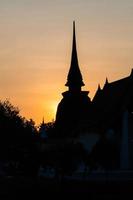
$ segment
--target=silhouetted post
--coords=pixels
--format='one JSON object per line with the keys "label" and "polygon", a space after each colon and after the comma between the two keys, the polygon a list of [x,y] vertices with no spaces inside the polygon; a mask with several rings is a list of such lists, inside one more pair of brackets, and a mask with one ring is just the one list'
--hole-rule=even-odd
{"label": "silhouetted post", "polygon": [[122,124],[122,131],[121,140],[120,159],[120,169],[124,169],[125,170],[129,168],[129,159],[128,144],[128,111],[126,111],[128,110],[124,111],[123,115]]}

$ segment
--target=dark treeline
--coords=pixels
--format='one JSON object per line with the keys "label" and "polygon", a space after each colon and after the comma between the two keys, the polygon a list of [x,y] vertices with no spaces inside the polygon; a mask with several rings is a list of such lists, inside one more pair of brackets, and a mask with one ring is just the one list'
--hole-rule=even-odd
{"label": "dark treeline", "polygon": [[[84,147],[79,141],[75,142],[75,140],[69,139],[70,140],[58,139],[53,135],[56,135],[55,126],[53,122],[46,123],[42,122],[39,127],[35,127],[35,123],[32,119],[28,120],[21,116],[18,108],[13,106],[8,100],[0,101],[0,176],[28,176],[35,177],[39,175],[41,168],[45,173],[45,171],[53,169],[55,178],[63,177],[65,175],[72,175],[73,172],[77,170],[77,169],[81,163],[84,163],[84,171],[85,173],[93,169],[97,169],[100,165],[105,169],[109,169],[113,166],[110,162],[110,159],[113,154],[112,152],[115,151],[114,147],[105,139],[107,138],[102,138],[95,146],[91,153],[88,153]],[[114,155],[113,158],[114,161]]]}
{"label": "dark treeline", "polygon": [[[25,175],[34,175],[36,172],[37,164],[36,160],[37,156],[37,149],[36,142],[38,139],[38,134],[37,129],[33,120],[32,119],[28,120],[27,120],[19,114],[19,110],[18,108],[13,106],[8,100],[4,100],[6,101],[0,101],[0,159],[1,165],[0,165],[3,171],[6,175],[16,175],[17,173]],[[34,167],[32,167],[33,165],[34,163]]]}

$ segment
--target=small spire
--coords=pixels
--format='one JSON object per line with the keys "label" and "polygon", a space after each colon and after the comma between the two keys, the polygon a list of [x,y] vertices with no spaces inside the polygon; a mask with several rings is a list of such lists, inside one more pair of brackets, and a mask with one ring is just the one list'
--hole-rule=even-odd
{"label": "small spire", "polygon": [[75,24],[75,21],[73,21],[73,35],[72,50],[71,61],[70,68],[67,79],[67,83],[64,85],[67,86],[70,88],[82,88],[80,87],[84,86],[84,84],[82,80],[82,77],[79,67],[77,52],[76,41]]}
{"label": "small spire", "polygon": [[108,78],[106,76],[105,85],[104,83],[104,88],[106,88],[108,86],[109,82],[108,83]]}
{"label": "small spire", "polygon": [[108,84],[108,78],[106,77],[105,85],[106,84]]}
{"label": "small spire", "polygon": [[43,116],[42,123],[43,125],[44,123],[44,118]]}
{"label": "small spire", "polygon": [[100,84],[98,84],[98,90],[101,90]]}

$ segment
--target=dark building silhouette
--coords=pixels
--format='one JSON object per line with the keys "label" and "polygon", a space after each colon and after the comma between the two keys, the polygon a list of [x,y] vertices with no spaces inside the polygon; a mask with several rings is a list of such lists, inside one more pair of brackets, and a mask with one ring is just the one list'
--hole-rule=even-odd
{"label": "dark building silhouette", "polygon": [[94,150],[98,154],[93,153],[93,158],[97,156],[98,160],[101,155],[101,161],[104,161],[104,164],[110,169],[118,168],[125,169],[133,168],[133,112],[133,69],[129,76],[119,80],[109,83],[107,77],[102,89],[99,84],[95,95],[91,102],[88,96],[89,91],[82,91],[81,89],[84,85],[82,75],[79,67],[76,44],[75,23],[73,23],[73,38],[72,49],[71,62],[66,84],[64,85],[68,87],[68,91],[62,93],[63,98],[59,104],[57,109],[55,125],[55,135],[56,139],[61,138],[65,140],[67,138],[72,139],[72,141],[82,143],[83,146],[88,149],[89,154]]}
{"label": "dark building silhouette", "polygon": [[73,38],[72,49],[71,62],[69,71],[66,84],[64,85],[68,87],[68,91],[67,91],[63,93],[62,92],[63,98],[59,104],[57,109],[56,120],[56,134],[60,137],[72,137],[75,132],[76,127],[83,121],[87,118],[89,117],[90,102],[90,98],[88,96],[89,91],[82,91],[81,89],[84,84],[80,70],[79,66],[78,59],[76,44],[75,24],[75,22],[73,22]]}
{"label": "dark building silhouette", "polygon": [[128,110],[129,113],[132,113],[133,107],[133,103],[132,105],[133,99],[133,94],[132,92],[133,88],[133,69],[131,73],[129,76],[119,80],[109,83],[107,79],[102,90],[99,85],[98,88],[94,97],[92,101],[93,113],[94,120],[97,121],[98,124],[102,124],[102,126],[104,129],[105,130],[109,128],[114,128],[114,129],[118,128],[119,130],[119,122],[120,122],[124,111],[127,110]]}
{"label": "dark building silhouette", "polygon": [[116,81],[109,83],[107,79],[104,86],[102,90],[99,85],[98,88],[94,97],[92,101],[92,116],[93,120],[98,128],[98,131],[103,133],[110,134],[110,138],[112,137],[114,140],[118,150],[119,156],[119,160],[120,168],[124,169],[128,169],[133,167],[133,113],[133,70],[132,70],[130,75],[126,77]]}

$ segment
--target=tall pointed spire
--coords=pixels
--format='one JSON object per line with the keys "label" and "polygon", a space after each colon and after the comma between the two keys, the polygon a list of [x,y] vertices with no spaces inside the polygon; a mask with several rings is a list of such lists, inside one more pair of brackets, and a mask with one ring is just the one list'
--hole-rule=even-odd
{"label": "tall pointed spire", "polygon": [[73,39],[72,48],[71,63],[70,68],[67,79],[67,84],[66,82],[65,86],[68,86],[70,90],[81,90],[81,87],[85,85],[84,84],[82,80],[82,76],[79,68],[78,59],[77,53],[76,42],[75,24],[75,20],[73,23]]}

